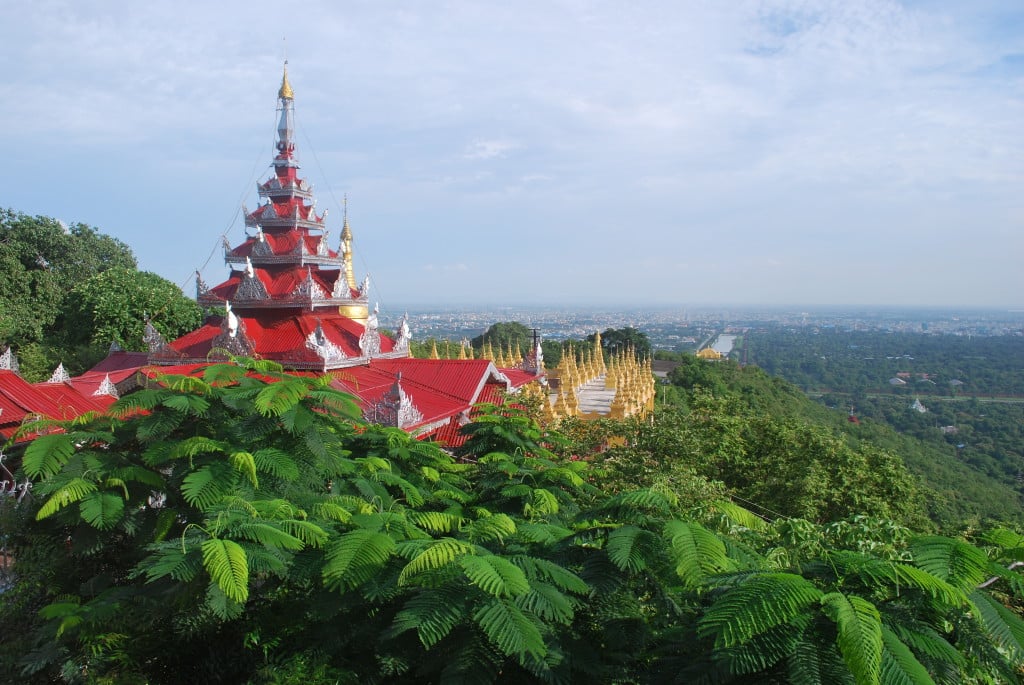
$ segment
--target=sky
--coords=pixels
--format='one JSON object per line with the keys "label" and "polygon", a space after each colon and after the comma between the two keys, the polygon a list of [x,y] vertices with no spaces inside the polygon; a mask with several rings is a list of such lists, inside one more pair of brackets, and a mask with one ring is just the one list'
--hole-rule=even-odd
{"label": "sky", "polygon": [[0,207],[92,225],[130,245],[143,267],[194,291],[196,269],[212,285],[226,279],[220,236],[239,244],[246,236],[240,205],[257,206],[255,183],[269,176],[277,118],[276,95],[285,58],[294,90],[299,161],[337,238],[347,197],[358,278],[369,272],[381,308],[416,305],[591,305],[635,308],[712,304],[1021,307],[1024,301],[1024,9],[1020,0],[601,1],[597,0],[445,1],[159,2],[33,0],[0,3],[0,84],[6,100],[0,111],[6,158],[0,169]]}

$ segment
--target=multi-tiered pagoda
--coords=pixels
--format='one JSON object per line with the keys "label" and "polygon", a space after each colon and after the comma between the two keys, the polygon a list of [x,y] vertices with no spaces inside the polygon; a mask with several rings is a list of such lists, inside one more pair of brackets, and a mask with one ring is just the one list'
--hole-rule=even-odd
{"label": "multi-tiered pagoda", "polygon": [[243,207],[248,238],[235,248],[224,239],[225,262],[233,269],[227,281],[208,288],[197,272],[197,298],[199,305],[224,311],[222,316],[211,317],[202,327],[168,344],[159,338],[154,328],[148,331],[152,363],[167,365],[207,361],[232,355],[255,356],[280,362],[288,369],[323,371],[362,364],[371,359],[409,356],[409,329],[404,319],[394,340],[378,331],[376,307],[369,311],[369,276],[357,285],[352,268],[352,234],[346,214],[337,248],[332,247],[325,221],[327,211],[318,214],[311,184],[299,177],[294,138],[294,94],[285,69],[278,95],[280,114],[272,176],[256,186],[261,203],[253,212]]}

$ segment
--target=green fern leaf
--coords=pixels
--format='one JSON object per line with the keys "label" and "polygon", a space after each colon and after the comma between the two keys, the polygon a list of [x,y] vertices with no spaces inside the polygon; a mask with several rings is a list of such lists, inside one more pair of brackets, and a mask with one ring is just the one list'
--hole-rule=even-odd
{"label": "green fern leaf", "polygon": [[259,488],[256,470],[256,465],[254,457],[251,453],[243,451],[239,451],[231,454],[229,460],[233,468],[246,477],[254,488]]}
{"label": "green fern leaf", "polygon": [[214,583],[210,583],[207,587],[206,596],[204,604],[217,618],[223,621],[231,621],[241,616],[244,610],[244,604],[228,597],[220,587]]}
{"label": "green fern leaf", "polygon": [[731,566],[725,550],[725,545],[715,535],[698,524],[674,520],[666,523],[664,530],[670,541],[670,546],[676,566],[676,572],[687,588],[693,589],[700,585],[708,574],[724,571]]}
{"label": "green fern leaf", "polygon": [[319,502],[313,505],[311,509],[314,516],[323,519],[345,523],[351,520],[353,513],[338,504],[330,500],[325,502]]}
{"label": "green fern leaf", "polygon": [[810,607],[821,600],[823,593],[802,577],[793,574],[779,573],[758,573],[741,578],[741,583],[722,594],[698,622],[698,635],[703,638],[713,637],[717,648],[721,649],[739,645],[770,629],[793,621],[801,616],[808,616]]}
{"label": "green fern leaf", "polygon": [[235,475],[230,466],[223,462],[215,462],[193,472],[184,478],[181,488],[182,493],[186,501],[191,505],[203,510],[207,509],[220,501],[228,492],[235,482]]}
{"label": "green fern leaf", "polygon": [[504,514],[495,514],[474,521],[464,528],[464,532],[469,539],[475,543],[493,541],[503,542],[505,538],[515,535],[517,529],[515,522],[508,516]]}
{"label": "green fern leaf", "polygon": [[202,559],[198,548],[183,550],[181,544],[177,540],[164,544],[152,555],[139,564],[135,573],[145,573],[147,583],[152,582],[166,576],[180,582],[190,582],[197,576],[202,566]]}
{"label": "green fern leaf", "polygon": [[192,458],[200,454],[215,453],[222,453],[226,451],[227,447],[226,443],[203,436],[193,436],[183,440],[174,447],[172,454],[174,458],[185,457]]}
{"label": "green fern leaf", "polygon": [[200,417],[205,416],[210,406],[210,402],[202,396],[191,394],[183,395],[172,395],[163,400],[161,404],[176,411],[192,416],[196,416]]}
{"label": "green fern leaf", "polygon": [[460,623],[468,619],[465,610],[466,595],[460,588],[447,588],[436,591],[430,590],[422,591],[410,598],[396,615],[391,627],[390,634],[396,635],[411,629],[415,629],[421,642],[426,649],[430,649],[442,640]]}
{"label": "green fern leaf", "polygon": [[529,518],[553,516],[558,513],[560,506],[557,498],[553,493],[546,489],[540,488],[534,488],[530,494],[531,498],[530,502],[524,504],[523,511],[523,515]]}
{"label": "green fern leaf", "polygon": [[576,574],[549,560],[537,557],[522,555],[516,555],[510,560],[524,571],[525,575],[531,580],[538,579],[553,584],[560,590],[583,595],[590,594],[591,590],[590,586]]}
{"label": "green fern leaf", "polygon": [[976,615],[978,619],[991,639],[1010,654],[1012,659],[1019,664],[1024,662],[1024,620],[982,590],[976,590],[970,594],[970,598],[977,610]]}
{"label": "green fern leaf", "polygon": [[530,589],[530,584],[522,570],[509,561],[501,557],[493,555],[478,556],[464,555],[459,558],[459,563],[470,582],[480,588],[486,593],[496,597],[515,597],[524,593]]}
{"label": "green fern leaf", "polygon": [[838,646],[845,661],[858,683],[871,683],[878,682],[881,667],[882,651],[882,640],[880,614],[874,605],[858,596],[846,596],[840,593],[829,593],[821,599],[823,610],[836,624],[838,629]]}
{"label": "green fern leaf", "polygon": [[413,510],[408,513],[409,520],[417,526],[433,534],[449,533],[457,529],[464,519],[460,516],[445,512],[428,511],[426,512]]}
{"label": "green fern leaf", "polygon": [[309,394],[310,390],[309,384],[306,380],[292,377],[269,384],[258,393],[254,403],[257,410],[264,416],[280,416],[297,405],[301,400]]}
{"label": "green fern leaf", "polygon": [[232,364],[214,364],[206,367],[203,372],[203,380],[212,386],[223,386],[232,385],[240,381],[245,375],[245,371],[242,367]]}
{"label": "green fern leaf", "polygon": [[378,481],[386,485],[399,488],[407,504],[411,507],[418,507],[422,505],[424,501],[424,496],[422,492],[407,480],[396,474],[390,471],[378,471],[373,475]]}
{"label": "green fern leaf", "polygon": [[787,659],[787,674],[790,682],[794,685],[854,685],[854,680],[846,665],[842,660],[834,644],[827,644],[806,634],[795,643]]}
{"label": "green fern leaf", "polygon": [[270,548],[276,548],[294,551],[303,549],[305,546],[302,540],[268,523],[252,522],[239,525],[232,528],[232,533],[245,539],[253,541]]}
{"label": "green fern leaf", "polygon": [[401,571],[398,580],[400,586],[409,583],[414,576],[422,572],[441,568],[453,562],[459,556],[472,553],[473,549],[469,544],[453,538],[442,538],[433,542],[409,562]]}
{"label": "green fern leaf", "polygon": [[147,443],[164,439],[181,426],[189,418],[184,414],[177,411],[154,411],[138,420],[135,424],[136,428],[136,437],[142,443]]}
{"label": "green fern leaf", "polygon": [[91,492],[82,498],[79,505],[82,518],[93,527],[103,531],[112,528],[120,521],[124,511],[124,499],[118,494],[106,492]]}
{"label": "green fern leaf", "polygon": [[246,554],[242,547],[232,540],[211,538],[202,542],[203,564],[213,581],[226,597],[238,603],[244,603],[248,597],[248,567]]}
{"label": "green fern leaf", "polygon": [[258,471],[264,472],[287,481],[292,481],[298,478],[299,470],[293,458],[283,451],[275,448],[266,448],[256,451],[253,455],[254,461]]}
{"label": "green fern leaf", "polygon": [[548,652],[537,623],[526,615],[511,600],[494,598],[475,612],[474,619],[493,644],[505,655],[517,657],[522,664],[529,656],[541,660]]}
{"label": "green fern leaf", "polygon": [[280,522],[281,527],[290,534],[300,540],[309,547],[318,548],[322,547],[328,540],[328,534],[323,528],[309,521],[294,519],[287,519]]}
{"label": "green fern leaf", "polygon": [[69,504],[80,500],[90,493],[96,492],[96,485],[80,478],[74,478],[58,487],[37,513],[36,520],[41,520],[50,516]]}
{"label": "green fern leaf", "polygon": [[178,374],[164,374],[157,377],[157,380],[167,388],[174,391],[202,395],[209,395],[212,389],[210,385],[206,383],[201,379],[196,377]]}
{"label": "green fern leaf", "polygon": [[720,512],[733,522],[741,526],[757,531],[765,531],[768,527],[768,523],[763,519],[747,509],[729,500],[721,500],[712,503],[712,507]]}
{"label": "green fern leaf", "polygon": [[108,414],[117,418],[123,418],[143,412],[147,412],[160,405],[165,398],[172,394],[164,388],[145,388],[133,392],[118,399],[108,410]]}
{"label": "green fern leaf", "polygon": [[74,439],[70,435],[63,433],[39,436],[30,442],[25,450],[22,462],[22,468],[27,475],[32,478],[50,478],[57,474],[70,459],[75,451]]}
{"label": "green fern leaf", "polygon": [[922,569],[962,590],[968,591],[987,579],[989,567],[989,560],[983,551],[965,542],[938,536],[927,536],[912,540],[910,545],[915,565]]}
{"label": "green fern leaf", "polygon": [[553,544],[572,536],[574,532],[569,529],[564,527],[548,523],[520,521],[517,525],[517,531],[520,539],[530,542],[548,545]]}
{"label": "green fern leaf", "polygon": [[326,584],[331,587],[354,588],[364,583],[378,573],[395,551],[395,542],[391,537],[383,533],[365,529],[357,529],[343,535],[335,542],[328,547],[323,575]]}
{"label": "green fern leaf", "polygon": [[927,670],[917,659],[907,646],[889,629],[883,625],[882,630],[882,636],[884,648],[882,655],[881,680],[888,685],[935,685]]}
{"label": "green fern leaf", "polygon": [[529,591],[515,598],[516,604],[523,610],[533,614],[545,621],[559,623],[563,625],[570,625],[574,617],[576,603],[574,599],[566,595],[553,586],[546,583],[536,582],[531,584]]}
{"label": "green fern leaf", "polygon": [[620,570],[638,572],[647,567],[647,557],[652,551],[657,541],[654,535],[648,531],[634,526],[623,526],[609,533],[605,547],[610,559]]}

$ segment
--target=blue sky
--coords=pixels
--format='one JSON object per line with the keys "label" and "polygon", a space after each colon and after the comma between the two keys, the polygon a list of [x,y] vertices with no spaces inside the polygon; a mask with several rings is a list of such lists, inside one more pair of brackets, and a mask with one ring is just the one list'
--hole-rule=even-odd
{"label": "blue sky", "polygon": [[1024,302],[1024,8],[1020,1],[926,2],[811,0],[746,2],[527,0],[516,2],[53,2],[0,4],[0,54],[6,160],[0,167],[1,206],[91,224],[131,245],[143,267],[192,289],[190,274],[199,267],[210,284],[225,278],[219,238],[244,239],[239,204],[256,205],[255,183],[269,174],[282,60],[286,51],[295,94],[299,158],[337,237],[347,194],[359,276],[369,271],[382,308],[414,304],[604,304],[620,307],[717,304],[858,304],[1020,307]]}

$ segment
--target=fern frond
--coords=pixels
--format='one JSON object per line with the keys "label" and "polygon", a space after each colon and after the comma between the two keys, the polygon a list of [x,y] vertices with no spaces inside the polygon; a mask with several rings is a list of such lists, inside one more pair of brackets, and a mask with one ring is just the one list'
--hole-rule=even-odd
{"label": "fern frond", "polygon": [[810,635],[805,634],[795,644],[787,659],[787,673],[789,681],[795,685],[854,685],[854,680],[846,665],[842,660],[834,644],[815,639]]}
{"label": "fern frond", "polygon": [[530,590],[530,584],[522,570],[506,559],[495,555],[476,556],[467,554],[459,557],[459,563],[468,580],[488,594],[497,597],[516,597]]}
{"label": "fern frond", "polygon": [[686,588],[695,589],[708,574],[720,572],[729,569],[731,565],[725,550],[725,546],[719,538],[698,524],[673,520],[665,523],[664,532],[669,539],[670,547],[676,567],[676,572]]}
{"label": "fern frond", "polygon": [[711,503],[711,507],[718,511],[734,523],[749,529],[757,531],[765,531],[768,527],[768,523],[762,518],[745,508],[730,500],[721,500]]}
{"label": "fern frond", "polygon": [[155,553],[143,560],[135,569],[135,574],[145,573],[147,584],[165,576],[169,576],[176,581],[189,582],[197,576],[202,566],[202,558],[198,547],[183,551],[181,543],[175,540],[160,546]]}
{"label": "fern frond", "polygon": [[418,507],[422,505],[424,501],[424,495],[418,488],[404,478],[390,471],[379,471],[374,474],[375,479],[384,484],[389,486],[396,487],[401,491],[405,500],[410,507]]}
{"label": "fern frond", "polygon": [[258,522],[252,522],[234,526],[231,533],[268,547],[293,551],[302,550],[305,546],[302,540],[268,523]]}
{"label": "fern frond", "polygon": [[204,606],[219,619],[223,621],[229,621],[238,618],[244,612],[244,604],[234,600],[227,596],[221,588],[216,583],[210,583],[207,587],[206,596]]}
{"label": "fern frond", "polygon": [[738,585],[728,590],[712,604],[698,623],[698,635],[703,638],[713,637],[717,648],[726,648],[741,644],[774,627],[788,623],[803,615],[807,615],[810,607],[821,600],[823,593],[799,575],[782,573],[763,573],[748,576]]}
{"label": "fern frond", "polygon": [[437,540],[430,544],[403,568],[398,578],[398,585],[405,585],[417,574],[425,571],[439,569],[453,562],[459,556],[473,553],[473,547],[469,544],[453,538],[446,537]]}
{"label": "fern frond", "polygon": [[200,454],[213,453],[222,453],[226,451],[227,447],[226,443],[203,436],[194,436],[185,439],[176,444],[172,451],[173,458],[184,457],[192,458]]}
{"label": "fern frond", "polygon": [[605,549],[611,561],[621,570],[625,571],[638,572],[647,567],[648,558],[657,542],[657,538],[649,531],[633,526],[626,525],[616,529],[610,532],[605,545]]}
{"label": "fern frond", "polygon": [[328,540],[328,534],[323,528],[309,521],[294,519],[287,519],[280,522],[281,527],[291,535],[302,541],[302,543],[310,547],[319,548],[323,546]]}
{"label": "fern frond", "polygon": [[571,624],[575,614],[576,601],[552,585],[540,582],[535,582],[530,585],[529,591],[516,597],[514,602],[522,609],[537,616],[544,621],[554,622],[566,625]]}
{"label": "fern frond", "polygon": [[181,426],[189,418],[184,414],[179,412],[162,410],[153,412],[140,418],[135,424],[136,438],[142,443],[147,443],[164,439]]}
{"label": "fern frond", "polygon": [[976,616],[990,638],[1002,648],[1008,652],[1013,660],[1018,664],[1024,662],[1024,620],[983,591],[976,590],[970,594],[970,598],[977,610]]}
{"label": "fern frond", "polygon": [[27,475],[32,478],[50,478],[57,474],[70,459],[75,451],[74,439],[66,433],[41,435],[30,442],[25,450],[22,461],[22,468]]}
{"label": "fern frond", "polygon": [[409,510],[408,517],[410,521],[419,527],[433,534],[449,533],[457,529],[463,520],[462,517],[446,512]]}
{"label": "fern frond", "polygon": [[352,513],[337,503],[332,501],[325,501],[314,503],[311,509],[314,516],[318,518],[345,523],[352,519]]}
{"label": "fern frond", "polygon": [[253,453],[253,460],[258,471],[264,472],[287,481],[295,480],[299,474],[299,470],[293,458],[283,451],[275,448],[264,448]]}
{"label": "fern frond", "polygon": [[837,643],[845,661],[858,683],[872,683],[878,681],[881,667],[882,651],[882,640],[880,615],[876,607],[866,600],[855,595],[848,596],[835,592],[824,596],[821,600],[824,613],[835,622],[838,629]]}
{"label": "fern frond", "polygon": [[186,476],[182,482],[181,491],[186,501],[191,505],[203,510],[207,509],[220,501],[228,492],[235,482],[235,475],[230,466],[223,462],[215,462],[199,469]]}
{"label": "fern frond", "polygon": [[882,681],[887,684],[900,685],[935,685],[927,670],[917,659],[907,646],[903,644],[893,632],[883,625],[882,630],[883,648],[881,671]]}
{"label": "fern frond", "polygon": [[232,467],[247,478],[254,488],[259,487],[254,456],[250,452],[239,451],[231,453],[229,460]]}
{"label": "fern frond", "polygon": [[910,546],[915,565],[941,579],[962,590],[967,591],[986,580],[989,567],[989,560],[983,551],[967,543],[949,538],[937,536],[926,536],[912,540]]}
{"label": "fern frond", "polygon": [[254,404],[258,412],[264,416],[280,416],[298,404],[310,391],[309,383],[303,379],[292,377],[266,385],[257,395]]}
{"label": "fern frond", "polygon": [[232,385],[236,383],[245,376],[245,371],[242,367],[232,364],[221,363],[211,365],[206,367],[203,372],[203,380],[210,385],[214,387]]}
{"label": "fern frond", "polygon": [[80,500],[97,489],[95,484],[79,478],[74,478],[57,488],[36,514],[36,520],[41,520],[50,516],[69,504]]}
{"label": "fern frond", "polygon": [[387,562],[395,551],[395,541],[386,534],[365,529],[357,529],[341,536],[327,548],[326,559],[322,574],[326,584],[330,587],[353,588],[363,584],[379,571]]}
{"label": "fern frond", "polygon": [[209,538],[202,543],[203,565],[213,581],[226,597],[238,603],[244,603],[248,597],[248,566],[246,553],[238,543],[228,539]]}
{"label": "fern frond", "polygon": [[468,619],[465,606],[466,594],[458,588],[444,588],[437,590],[423,590],[411,597],[396,615],[389,631],[391,635],[396,635],[411,629],[415,629],[420,641],[427,650],[431,648],[446,637],[456,625]]}
{"label": "fern frond", "polygon": [[490,640],[503,653],[509,656],[518,657],[521,663],[529,656],[539,659],[543,658],[548,651],[537,623],[525,614],[511,600],[494,598],[475,612],[473,618]]}
{"label": "fern frond", "polygon": [[546,559],[524,555],[516,555],[511,558],[512,562],[522,569],[527,577],[532,580],[537,579],[551,583],[561,590],[578,594],[585,595],[591,593],[591,588],[584,580],[574,573],[555,563]]}
{"label": "fern frond", "polygon": [[149,411],[161,404],[164,399],[172,394],[164,388],[143,388],[121,397],[112,404],[108,410],[108,414],[117,418],[123,418],[141,412]]}
{"label": "fern frond", "polygon": [[512,536],[517,532],[516,523],[508,516],[500,513],[474,520],[468,525],[464,527],[463,531],[470,540],[475,543],[493,541],[503,542],[505,538]]}
{"label": "fern frond", "polygon": [[209,395],[211,392],[211,386],[199,378],[187,375],[177,374],[164,374],[158,376],[157,379],[162,385],[173,391],[203,395]]}
{"label": "fern frond", "polygon": [[206,415],[210,406],[210,402],[202,396],[191,394],[184,394],[182,395],[172,395],[165,398],[161,403],[162,405],[177,411],[188,415],[201,417]]}
{"label": "fern frond", "polygon": [[118,494],[106,492],[91,492],[82,498],[79,505],[81,518],[98,530],[106,530],[115,526],[120,520],[123,514],[125,502],[123,498]]}
{"label": "fern frond", "polygon": [[529,493],[530,501],[524,504],[523,509],[523,515],[528,518],[545,517],[552,516],[558,513],[559,509],[559,503],[555,494],[548,490],[543,488],[534,488]]}

